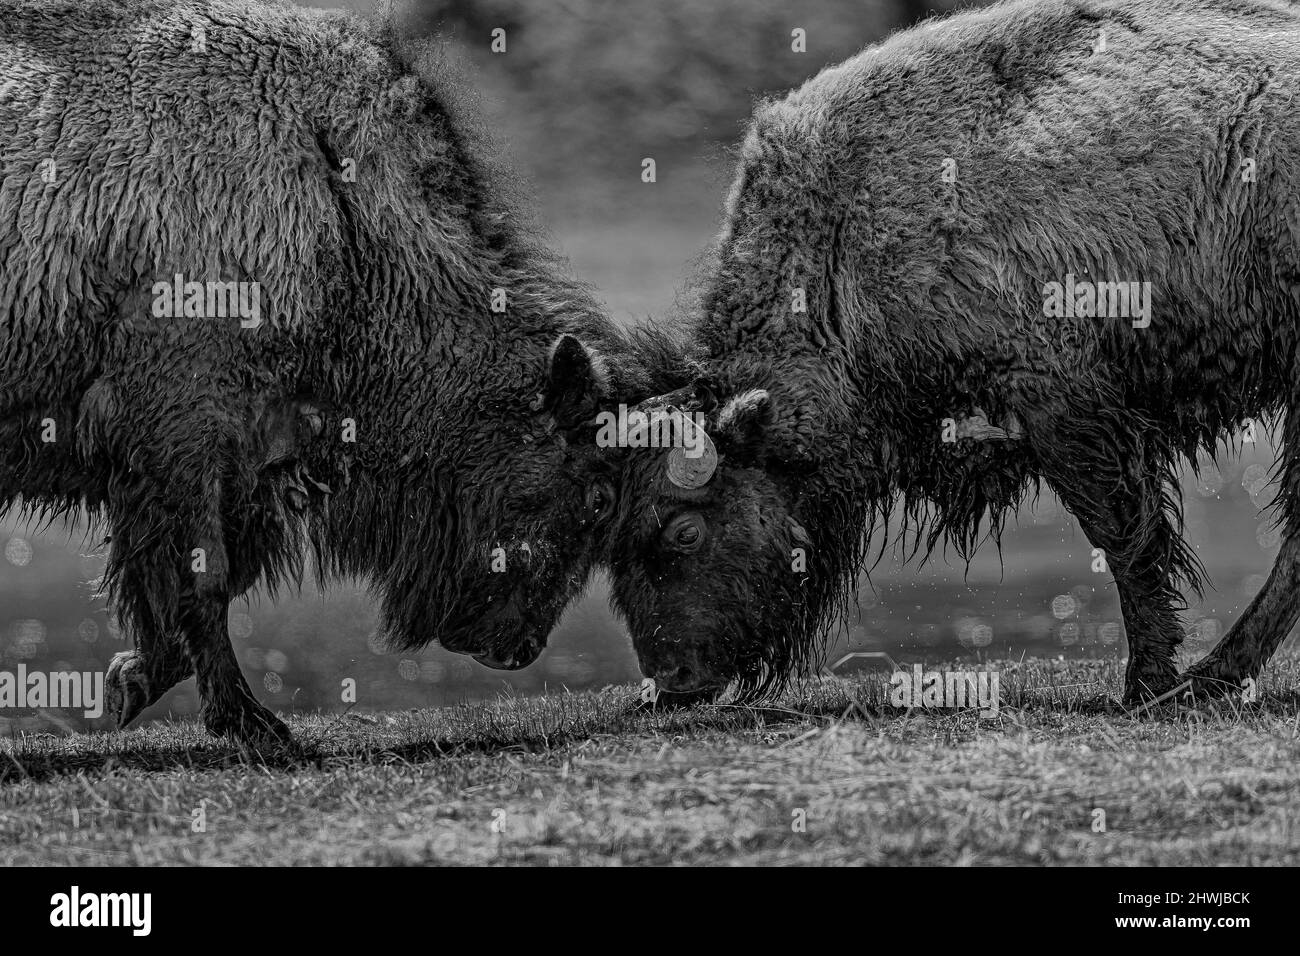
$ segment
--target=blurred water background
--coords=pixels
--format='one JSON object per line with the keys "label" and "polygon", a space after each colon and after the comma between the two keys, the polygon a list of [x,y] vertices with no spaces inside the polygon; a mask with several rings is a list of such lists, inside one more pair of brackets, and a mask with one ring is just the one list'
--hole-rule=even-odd
{"label": "blurred water background", "polygon": [[[479,111],[535,197],[539,218],[580,276],[594,284],[613,315],[627,323],[667,312],[715,232],[737,142],[755,97],[781,92],[926,14],[958,5],[866,0],[661,0],[649,5],[595,0],[475,0],[421,4],[415,9],[419,28],[439,32],[479,92]],[[341,680],[356,679],[359,709],[444,705],[506,693],[530,694],[639,680],[627,630],[606,606],[607,585],[597,577],[587,597],[567,613],[539,662],[515,674],[491,671],[433,645],[421,653],[388,654],[375,636],[375,604],[360,586],[337,586],[322,596],[312,587],[274,602],[259,594],[233,604],[229,630],[246,675],[260,697],[278,710],[339,710]],[[842,628],[831,661],[847,650],[883,650],[902,660],[961,654],[1107,656],[1124,653],[1119,607],[1109,575],[1094,572],[1090,544],[1054,499],[1047,495],[1007,528],[1002,555],[986,547],[968,568],[956,558],[904,565],[887,555],[860,589],[860,610]],[[94,586],[105,561],[85,527],[40,527],[8,517],[0,525],[0,669],[102,671],[113,653],[126,647]],[[1210,572],[1215,590],[1186,613],[1189,654],[1198,654],[1214,643],[1262,584],[1280,543],[1262,507],[1271,497],[1272,444],[1261,427],[1258,442],[1184,480],[1188,534]],[[0,709],[0,734],[86,727],[77,712]],[[199,701],[191,679],[167,695],[147,716],[195,713]],[[371,0],[323,0],[306,6],[368,8]],[[491,30],[507,30],[507,53],[489,52]],[[656,158],[657,183],[640,182],[642,158]],[[806,30],[807,53],[791,52],[791,30]]]}

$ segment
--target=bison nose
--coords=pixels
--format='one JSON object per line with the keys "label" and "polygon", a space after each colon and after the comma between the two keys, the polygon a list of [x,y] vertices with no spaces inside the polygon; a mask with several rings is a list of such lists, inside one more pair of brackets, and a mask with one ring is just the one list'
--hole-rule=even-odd
{"label": "bison nose", "polygon": [[655,680],[659,689],[671,693],[687,693],[699,690],[703,682],[701,677],[691,666],[684,664],[672,669],[661,675]]}
{"label": "bison nose", "polygon": [[516,670],[529,666],[540,656],[545,646],[544,641],[529,638],[520,646],[508,653],[500,656],[489,653],[473,655],[473,659],[484,666],[499,670]]}

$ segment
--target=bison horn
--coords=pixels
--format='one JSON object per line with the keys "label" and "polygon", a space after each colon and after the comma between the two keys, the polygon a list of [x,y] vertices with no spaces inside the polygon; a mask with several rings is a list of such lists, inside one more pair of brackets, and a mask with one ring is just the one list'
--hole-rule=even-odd
{"label": "bison horn", "polygon": [[982,409],[975,407],[971,415],[963,418],[956,423],[956,438],[971,438],[977,441],[1015,441],[1023,438],[1024,430],[1019,419],[1011,412],[1003,422],[1001,427],[991,424]]}
{"label": "bison horn", "polygon": [[671,392],[646,399],[636,406],[636,410],[648,413],[653,410],[674,407],[684,411],[703,411],[712,406],[712,394],[708,387],[698,383],[683,387]]}
{"label": "bison horn", "polygon": [[717,468],[718,456],[714,444],[702,427],[692,425],[702,439],[702,453],[697,457],[692,458],[687,456],[685,447],[674,447],[668,457],[667,476],[674,485],[682,489],[693,490],[702,487],[710,481]]}

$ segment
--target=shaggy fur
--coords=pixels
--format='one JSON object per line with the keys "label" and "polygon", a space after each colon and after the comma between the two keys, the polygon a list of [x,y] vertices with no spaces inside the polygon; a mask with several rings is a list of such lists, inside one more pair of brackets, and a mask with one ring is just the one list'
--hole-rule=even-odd
{"label": "shaggy fur", "polygon": [[[521,667],[537,657],[557,616],[588,577],[592,533],[614,494],[584,423],[604,397],[643,395],[624,339],[530,237],[433,54],[402,42],[389,24],[236,0],[197,3],[156,0],[0,0],[0,448],[0,512],[19,503],[50,516],[84,510],[106,520],[112,538],[106,583],[136,648],[115,660],[108,679],[121,724],[193,671],[197,674],[207,728],[250,742],[286,737],[284,725],[255,700],[239,671],[226,631],[227,602],[256,584],[299,583],[309,545],[321,578],[360,577],[374,581],[391,640],[407,649],[436,641],[498,667]],[[152,286],[179,273],[187,280],[255,281],[261,288],[261,326],[243,329],[237,318],[157,317]],[[489,308],[496,287],[508,295],[505,313]]]}
{"label": "shaggy fur", "polygon": [[[868,540],[899,501],[914,550],[949,542],[965,556],[1044,482],[1060,496],[1115,574],[1130,647],[1126,699],[1155,696],[1174,686],[1180,585],[1200,591],[1203,570],[1183,539],[1175,469],[1202,449],[1214,454],[1243,420],[1291,410],[1300,402],[1300,119],[1300,16],[1281,0],[1035,1],[1004,4],[917,27],[824,72],[793,94],[758,108],[748,133],[694,335],[706,372],[699,391],[722,398],[760,388],[772,397],[714,434],[723,461],[710,487],[683,494],[663,480],[661,456],[630,459],[613,550],[616,603],[628,615],[644,668],[669,690],[705,690],[738,678],[749,690],[767,689],[818,660],[821,633],[868,557]],[[1300,414],[1285,426],[1279,504],[1287,541],[1275,578],[1197,676],[1232,681],[1255,674],[1296,619],[1300,600],[1287,591],[1300,577]],[[1083,279],[1150,282],[1153,317],[1145,329],[1126,318],[1048,317],[1044,289],[1069,274]],[[704,547],[687,554],[667,534],[683,511],[699,516],[708,530]],[[944,420],[980,423],[968,432],[1007,440],[944,442]],[[795,289],[806,292],[807,312],[793,310]]]}

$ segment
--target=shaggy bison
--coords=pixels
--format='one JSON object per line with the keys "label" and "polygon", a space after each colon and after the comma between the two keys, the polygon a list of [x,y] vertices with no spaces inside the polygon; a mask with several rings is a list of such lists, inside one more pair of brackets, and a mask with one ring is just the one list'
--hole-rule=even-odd
{"label": "shaggy bison", "polygon": [[608,466],[586,427],[600,399],[615,390],[636,394],[626,346],[589,299],[532,240],[501,188],[435,59],[398,38],[392,25],[239,2],[0,2],[0,164],[0,513],[18,503],[47,516],[84,511],[106,520],[111,542],[106,584],[135,645],[109,669],[110,703],[121,726],[191,672],[197,676],[207,730],[253,744],[287,738],[285,726],[255,699],[241,674],[227,634],[227,602],[260,582],[272,587],[302,580],[307,552],[321,578],[362,577],[375,583],[387,632],[401,648],[439,642],[497,668],[523,667],[537,657],[558,614],[586,580],[595,528],[612,507]]}
{"label": "shaggy bison", "polygon": [[701,367],[695,383],[670,402],[706,413],[717,464],[685,483],[669,475],[667,454],[629,457],[610,549],[616,603],[628,617],[643,669],[667,691],[708,692],[734,681],[752,693],[773,687],[816,660],[819,632],[850,594],[873,533],[895,507],[914,550],[949,542],[964,557],[1045,481],[1072,512],[1115,576],[1129,644],[1125,700],[1149,699],[1177,686],[1180,585],[1201,591],[1204,571],[1182,537],[1177,464],[1217,445],[1249,418],[1287,411],[1278,496],[1286,540],[1274,575],[1240,622],[1193,675],[1203,685],[1255,675],[1294,622],[1300,605],[1300,223],[1300,15],[1282,2],[1032,2],[1005,4],[913,29],[822,73],[790,96],[758,108],[743,146],[726,218],[692,333]]}

